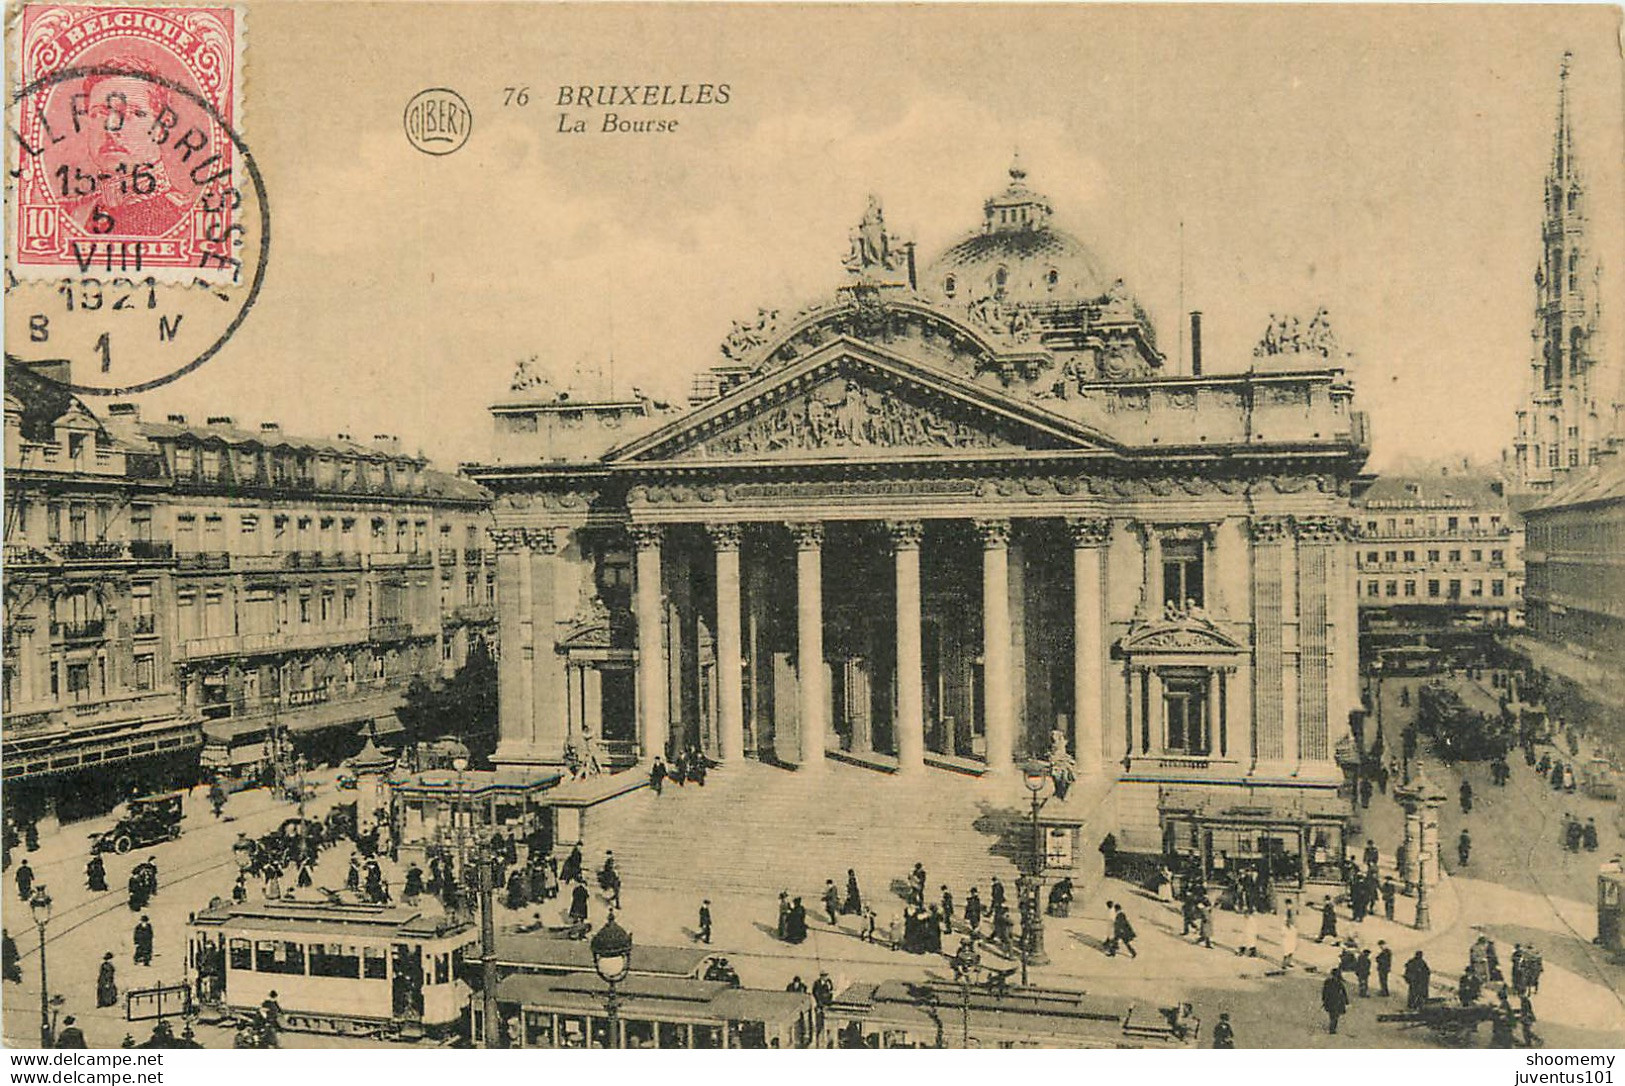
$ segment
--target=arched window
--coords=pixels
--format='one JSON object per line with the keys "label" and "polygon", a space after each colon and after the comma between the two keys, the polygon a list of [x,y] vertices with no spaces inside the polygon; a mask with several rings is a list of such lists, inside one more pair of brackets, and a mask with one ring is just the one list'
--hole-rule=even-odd
{"label": "arched window", "polygon": [[1567,198],[1567,210],[1572,212],[1577,209],[1579,197],[1579,190],[1575,188],[1568,191]]}
{"label": "arched window", "polygon": [[957,288],[957,281],[955,275],[948,275],[944,281],[944,291],[947,296],[952,297],[956,294]]}
{"label": "arched window", "polygon": [[1000,266],[995,273],[994,279],[995,287],[1001,291],[1007,286],[1009,275],[1007,268]]}
{"label": "arched window", "polygon": [[1056,269],[1052,268],[1047,272],[1046,280],[1048,287],[1052,290],[1057,287],[1059,280],[1059,274]]}

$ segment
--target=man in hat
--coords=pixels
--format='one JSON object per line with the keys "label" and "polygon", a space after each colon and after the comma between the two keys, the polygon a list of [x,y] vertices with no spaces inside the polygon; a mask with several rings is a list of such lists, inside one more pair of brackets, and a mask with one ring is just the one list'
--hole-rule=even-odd
{"label": "man in hat", "polygon": [[132,937],[134,948],[134,962],[138,965],[151,967],[152,962],[154,934],[152,925],[148,916],[143,914],[135,926]]}
{"label": "man in hat", "polygon": [[710,944],[712,940],[712,923],[711,904],[709,899],[704,899],[700,908],[698,920],[699,934],[700,941],[706,944]]}
{"label": "man in hat", "polygon": [[55,1047],[65,1049],[84,1049],[88,1047],[82,1030],[77,1026],[75,1017],[70,1015],[63,1018],[63,1028],[57,1035],[55,1041]]}
{"label": "man in hat", "polygon": [[1340,969],[1334,969],[1328,975],[1322,986],[1321,995],[1322,1006],[1328,1017],[1328,1033],[1337,1034],[1339,1020],[1347,1011],[1349,1004],[1349,994]]}
{"label": "man in hat", "polygon": [[1374,960],[1379,982],[1379,994],[1386,997],[1390,995],[1389,982],[1393,959],[1392,949],[1387,945],[1385,941],[1379,940],[1377,953]]}

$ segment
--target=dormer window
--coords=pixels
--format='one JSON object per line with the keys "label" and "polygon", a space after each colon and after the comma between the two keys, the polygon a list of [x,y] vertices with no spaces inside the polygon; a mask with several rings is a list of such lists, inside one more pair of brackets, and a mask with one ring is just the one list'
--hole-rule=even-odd
{"label": "dormer window", "polygon": [[1059,275],[1058,270],[1052,268],[1047,272],[1046,279],[1046,283],[1050,290],[1054,290],[1059,285]]}
{"label": "dormer window", "polygon": [[944,281],[944,292],[949,297],[954,297],[957,291],[957,282],[956,277],[952,275],[948,275]]}
{"label": "dormer window", "polygon": [[997,290],[1002,292],[1007,286],[1009,275],[1008,268],[1001,266],[996,271],[994,277],[994,283]]}

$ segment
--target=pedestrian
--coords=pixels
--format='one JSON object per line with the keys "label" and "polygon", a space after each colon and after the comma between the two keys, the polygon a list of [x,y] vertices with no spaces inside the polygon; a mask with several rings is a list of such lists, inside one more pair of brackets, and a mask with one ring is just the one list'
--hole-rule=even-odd
{"label": "pedestrian", "polygon": [[313,877],[311,864],[302,859],[297,865],[296,887],[300,889],[309,889],[313,884]]}
{"label": "pedestrian", "polygon": [[110,951],[105,953],[100,966],[97,983],[97,1008],[104,1008],[116,1006],[118,999],[118,992],[116,982],[116,971],[113,959],[113,955]]}
{"label": "pedestrian", "polygon": [[1333,969],[1323,983],[1321,991],[1321,1004],[1328,1018],[1328,1033],[1337,1034],[1339,1020],[1347,1011],[1349,1004],[1349,994],[1340,969]]}
{"label": "pedestrian", "polygon": [[1403,976],[1407,986],[1407,1010],[1420,1010],[1424,1008],[1428,1000],[1431,970],[1421,950],[1417,950],[1405,966]]}
{"label": "pedestrian", "polygon": [[1466,867],[1469,862],[1472,844],[1469,832],[1465,827],[1461,832],[1457,844],[1458,859],[1460,867]]}
{"label": "pedestrian", "polygon": [[128,882],[128,905],[131,911],[139,913],[146,907],[148,900],[145,883],[141,876],[139,869],[134,869],[129,877]]}
{"label": "pedestrian", "polygon": [[571,924],[581,924],[587,922],[589,893],[585,885],[577,883],[572,892],[572,899],[568,914]]}
{"label": "pedestrian", "polygon": [[1219,1019],[1214,1028],[1212,1048],[1217,1049],[1234,1049],[1234,1033],[1228,1012],[1221,1012]]}
{"label": "pedestrian", "polygon": [[865,942],[873,944],[876,940],[876,934],[878,919],[876,914],[872,907],[866,907],[864,911],[864,925],[863,938]]}
{"label": "pedestrian", "polygon": [[1212,940],[1214,926],[1213,909],[1212,905],[1205,897],[1199,904],[1199,925],[1198,938],[1203,947],[1210,949],[1214,946]]}
{"label": "pedestrian", "polygon": [[1354,970],[1358,985],[1358,996],[1367,998],[1370,994],[1369,983],[1373,965],[1372,955],[1369,948],[1363,948],[1355,961]]}
{"label": "pedestrian", "polygon": [[1338,935],[1337,926],[1337,917],[1332,899],[1328,896],[1324,899],[1321,911],[1321,924],[1316,943],[1323,943],[1327,938],[1331,938],[1335,941]]}
{"label": "pedestrian", "polygon": [[781,890],[778,899],[777,937],[781,940],[787,939],[789,930],[789,920],[791,912],[790,898],[787,890]]}
{"label": "pedestrian", "polygon": [[212,809],[214,817],[217,821],[221,818],[228,799],[227,794],[221,785],[218,779],[212,781],[208,793],[208,801]]}
{"label": "pedestrian", "polygon": [[1298,934],[1295,911],[1289,906],[1284,913],[1281,932],[1282,962],[1283,969],[1293,969],[1293,961],[1297,947],[1298,939]]}
{"label": "pedestrian", "polygon": [[1519,996],[1520,1003],[1518,1018],[1521,1028],[1524,1048],[1535,1048],[1541,1043],[1541,1039],[1533,1031],[1535,1016],[1529,996],[1525,993]]}
{"label": "pedestrian", "polygon": [[846,896],[842,906],[842,911],[849,915],[861,915],[863,911],[863,900],[855,870],[848,868],[846,883]]}
{"label": "pedestrian", "polygon": [[1464,970],[1458,981],[1457,995],[1462,1007],[1468,1007],[1476,1003],[1482,991],[1482,981],[1473,966],[1469,964]]}
{"label": "pedestrian", "polygon": [[406,903],[414,906],[424,891],[423,871],[416,862],[409,864],[404,877],[403,896]]}
{"label": "pedestrian", "polygon": [[990,908],[997,909],[1006,904],[1006,890],[1001,880],[996,875],[992,881],[990,901]]}
{"label": "pedestrian", "polygon": [[1359,797],[1362,808],[1369,808],[1374,789],[1373,780],[1367,776],[1362,776],[1358,785]]}
{"label": "pedestrian", "polygon": [[838,917],[840,902],[839,893],[833,880],[827,878],[823,896],[828,924],[833,927],[838,926]]}
{"label": "pedestrian", "polygon": [[1362,858],[1363,864],[1368,870],[1374,870],[1379,866],[1380,852],[1373,839],[1368,839],[1365,845]]}
{"label": "pedestrian", "polygon": [[574,845],[566,858],[559,876],[560,883],[582,882],[583,858],[580,843]]}
{"label": "pedestrian", "polygon": [[978,936],[984,909],[977,887],[973,886],[969,891],[965,907],[965,921],[973,936]]}
{"label": "pedestrian", "polygon": [[1391,875],[1385,877],[1380,889],[1386,920],[1394,921],[1397,890],[1397,885]]}
{"label": "pedestrian", "polygon": [[1471,813],[1473,802],[1473,791],[1469,781],[1462,780],[1459,791],[1459,799],[1461,810],[1464,815]]}
{"label": "pedestrian", "polygon": [[664,782],[669,774],[661,757],[657,754],[649,772],[649,787],[657,796],[662,794]]}
{"label": "pedestrian", "polygon": [[508,876],[506,887],[506,901],[508,908],[516,910],[522,909],[528,904],[527,891],[528,882],[525,873],[522,869],[515,868]]}
{"label": "pedestrian", "polygon": [[787,920],[787,930],[786,937],[787,941],[793,944],[800,944],[806,940],[808,932],[805,907],[800,897],[794,897],[792,902]]}
{"label": "pedestrian", "polygon": [[1132,958],[1137,958],[1137,953],[1133,946],[1133,940],[1138,936],[1119,902],[1115,907],[1115,913],[1113,923],[1113,937],[1117,945],[1127,950]]}
{"label": "pedestrian", "polygon": [[21,983],[23,978],[20,965],[20,955],[15,941],[5,929],[0,929],[0,974],[6,982]]}
{"label": "pedestrian", "polygon": [[30,900],[34,886],[35,875],[26,857],[20,863],[15,873],[15,881],[20,899],[26,903]]}
{"label": "pedestrian", "polygon": [[282,1011],[278,999],[278,992],[272,989],[260,1006],[263,1034],[265,1047],[274,1048],[280,1047],[279,1038]]}
{"label": "pedestrian", "polygon": [[941,890],[940,906],[944,933],[951,934],[954,916],[955,901],[947,885],[942,885]]}
{"label": "pedestrian", "polygon": [[1599,836],[1594,817],[1588,817],[1582,832],[1583,845],[1586,851],[1591,852],[1597,851],[1599,846]]}
{"label": "pedestrian", "polygon": [[[356,852],[352,851],[349,860],[346,878],[346,889],[355,892],[359,892],[361,887],[361,872],[359,856]],[[440,872],[439,856],[431,861],[431,867]],[[443,885],[444,879],[442,875],[435,880]]]}
{"label": "pedestrian", "polygon": [[811,993],[820,1012],[832,1003],[834,998],[834,986],[832,980],[827,972],[821,971],[811,988]]}
{"label": "pedestrian", "polygon": [[1505,989],[1502,989],[1498,1005],[1491,1020],[1492,1030],[1490,1047],[1496,1049],[1511,1049],[1514,1045],[1514,1032],[1516,1024],[1516,1015],[1509,1003]]}
{"label": "pedestrian", "polygon": [[75,1017],[70,1015],[63,1018],[63,1028],[55,1037],[55,1047],[61,1049],[84,1049],[88,1047],[83,1031],[77,1026]]}
{"label": "pedestrian", "polygon": [[1240,939],[1237,951],[1238,956],[1258,957],[1258,920],[1257,913],[1250,903],[1242,904],[1242,927]]}
{"label": "pedestrian", "polygon": [[1392,949],[1387,946],[1385,941],[1379,940],[1377,953],[1374,960],[1379,982],[1379,995],[1386,997],[1390,995],[1389,982],[1393,959]]}
{"label": "pedestrian", "polygon": [[708,945],[712,942],[712,921],[711,904],[709,899],[704,899],[700,907],[698,917],[698,937],[700,941]]}
{"label": "pedestrian", "polygon": [[786,992],[805,994],[808,990],[806,984],[802,980],[799,975],[794,975],[786,988]]}
{"label": "pedestrian", "polygon": [[143,914],[133,930],[132,939],[134,947],[134,964],[150,967],[152,963],[154,935],[153,927],[147,915]]}

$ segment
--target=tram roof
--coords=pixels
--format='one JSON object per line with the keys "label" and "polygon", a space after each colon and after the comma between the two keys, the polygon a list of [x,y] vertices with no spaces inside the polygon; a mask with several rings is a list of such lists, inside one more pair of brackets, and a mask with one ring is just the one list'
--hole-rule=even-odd
{"label": "tram roof", "polygon": [[197,913],[193,925],[220,926],[230,924],[261,931],[338,935],[375,936],[384,931],[419,937],[435,937],[473,929],[471,924],[425,913],[419,909],[402,905],[382,905],[280,900],[254,903],[223,902]]}
{"label": "tram roof", "polygon": [[[498,965],[539,972],[594,973],[595,969],[589,943],[584,940],[562,938],[542,932],[529,933],[503,932],[495,938]],[[702,967],[716,955],[714,951],[683,947],[638,945],[631,959],[631,976],[682,978],[696,978]]]}
{"label": "tram roof", "polygon": [[[733,1021],[743,1020],[776,1023],[792,1022],[813,1004],[809,994],[770,990],[734,988],[724,982],[687,978],[632,975],[618,985],[622,1018],[651,1018],[659,1020],[700,1017]],[[596,973],[575,973],[562,976],[516,974],[499,981],[496,992],[498,1001],[562,1013],[602,1013],[608,986]]]}
{"label": "tram roof", "polygon": [[528,795],[552,788],[562,780],[562,775],[556,772],[549,773],[523,769],[466,770],[460,775],[454,770],[432,769],[393,777],[390,782],[397,794],[421,798],[434,795],[457,794],[468,797],[477,797],[489,794]]}

